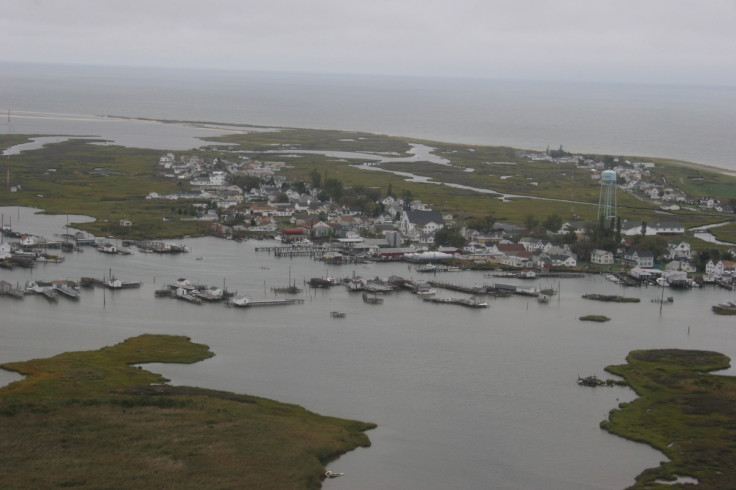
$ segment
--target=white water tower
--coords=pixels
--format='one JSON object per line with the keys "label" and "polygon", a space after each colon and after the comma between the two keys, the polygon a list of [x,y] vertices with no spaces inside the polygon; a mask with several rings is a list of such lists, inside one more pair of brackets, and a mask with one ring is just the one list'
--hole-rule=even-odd
{"label": "white water tower", "polygon": [[610,223],[611,218],[616,218],[617,214],[617,202],[616,189],[617,175],[614,170],[606,170],[602,172],[600,194],[598,208],[598,220],[602,216],[606,224]]}

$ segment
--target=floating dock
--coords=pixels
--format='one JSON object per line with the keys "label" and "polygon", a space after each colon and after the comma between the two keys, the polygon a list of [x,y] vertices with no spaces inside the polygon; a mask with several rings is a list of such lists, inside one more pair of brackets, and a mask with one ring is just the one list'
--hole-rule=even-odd
{"label": "floating dock", "polygon": [[429,302],[439,304],[451,304],[463,306],[473,308],[488,308],[488,303],[479,301],[475,298],[469,298],[465,299],[457,298],[446,298],[430,297],[426,297],[422,299],[425,302]]}
{"label": "floating dock", "polygon": [[471,294],[479,295],[483,295],[488,293],[488,288],[485,286],[466,286],[462,285],[443,282],[435,281],[426,281],[429,285],[435,288],[440,288],[460,292]]}
{"label": "floating dock", "polygon": [[246,308],[246,307],[269,306],[278,306],[298,304],[304,304],[304,299],[254,299],[243,297],[232,299],[229,304],[232,306]]}

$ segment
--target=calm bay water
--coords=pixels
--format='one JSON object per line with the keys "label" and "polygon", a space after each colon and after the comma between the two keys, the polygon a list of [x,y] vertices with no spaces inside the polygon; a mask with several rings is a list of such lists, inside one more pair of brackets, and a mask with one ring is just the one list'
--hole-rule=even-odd
{"label": "calm bay water", "polygon": [[[50,304],[37,296],[18,301],[0,297],[0,362],[51,356],[67,350],[95,349],[145,332],[183,334],[210,346],[217,356],[192,366],[150,365],[174,382],[247,393],[299,404],[319,413],[374,422],[380,427],[369,434],[374,446],[345,455],[330,467],[347,475],[324,483],[326,488],[374,489],[439,488],[621,488],[631,484],[635,475],[664,458],[654,450],[604,433],[597,426],[618,403],[634,398],[627,389],[586,389],[576,386],[577,375],[604,375],[603,366],[622,362],[632,349],[677,347],[716,350],[736,357],[732,321],[711,314],[710,305],[733,297],[733,293],[712,289],[675,294],[675,303],[662,309],[649,302],[660,290],[623,290],[599,277],[534,284],[542,287],[561,286],[561,294],[546,306],[523,298],[494,299],[487,311],[430,305],[407,293],[388,295],[383,306],[370,306],[341,288],[307,293],[302,306],[240,310],[217,305],[195,306],[153,297],[154,290],[181,277],[261,297],[293,277],[300,281],[313,277],[358,275],[420,277],[403,263],[330,268],[309,259],[278,259],[254,251],[255,241],[241,244],[209,238],[186,241],[193,253],[180,256],[138,255],[111,257],[92,250],[68,255],[64,264],[0,272],[0,279],[19,282],[117,274],[123,280],[143,280],[141,289],[104,294],[101,290],[84,291],[81,301]],[[731,88],[618,86],[251,73],[215,73],[11,65],[2,65],[0,106],[11,110],[11,118],[0,118],[0,133],[95,135],[127,145],[163,149],[186,149],[202,144],[195,137],[217,131],[97,116],[107,115],[368,131],[446,141],[543,149],[548,145],[578,151],[673,157],[735,170],[736,142],[729,133],[736,124],[736,95]],[[24,209],[0,208],[15,229],[51,236],[63,233],[67,217],[39,217]],[[640,294],[644,301],[636,305],[606,305],[580,299],[582,292]],[[469,285],[494,280],[477,273],[461,272],[441,278]],[[605,314],[613,320],[602,325],[577,321],[583,314]],[[329,318],[330,310],[346,311],[345,321]],[[17,377],[0,371],[0,383]]]}
{"label": "calm bay water", "polygon": [[[329,267],[310,259],[278,259],[253,249],[268,242],[238,243],[210,238],[185,240],[192,251],[187,255],[169,256],[135,253],[129,256],[108,256],[89,249],[80,254],[67,254],[64,264],[40,266],[33,270],[0,270],[0,279],[22,284],[29,279],[47,280],[113,274],[124,280],[143,280],[142,288],[118,292],[84,291],[78,304],[62,299],[55,305],[33,296],[17,301],[1,297],[0,359],[4,362],[51,356],[67,350],[97,349],[143,333],[183,334],[210,346],[217,356],[193,366],[154,364],[146,367],[170,378],[172,382],[253,394],[301,405],[317,413],[376,422],[379,428],[369,433],[373,446],[351,452],[329,466],[347,475],[325,483],[325,489],[487,488],[606,489],[627,487],[639,472],[664,458],[654,450],[604,433],[597,425],[617,403],[633,399],[633,392],[621,388],[585,389],[576,384],[577,375],[604,375],[603,366],[621,363],[632,349],[671,347],[709,349],[736,356],[732,319],[711,314],[710,305],[733,297],[733,293],[721,290],[668,291],[676,300],[662,309],[648,300],[660,296],[661,289],[623,289],[597,276],[572,280],[523,282],[526,286],[559,287],[562,293],[546,306],[522,297],[492,300],[489,310],[470,310],[448,305],[431,305],[408,293],[388,294],[382,306],[365,305],[360,298],[341,287],[304,292],[304,305],[243,310],[215,304],[199,306],[154,297],[154,290],[183,276],[201,284],[220,285],[254,297],[272,296],[270,288],[287,284],[289,276],[299,284],[312,277],[361,275],[367,277],[396,275],[429,279],[405,264]],[[66,217],[43,217],[42,223],[26,209],[0,208],[4,216],[13,215],[14,228],[44,232],[48,238],[65,231]],[[640,304],[605,304],[580,299],[584,291],[642,296]],[[471,285],[490,281],[511,282],[468,271],[438,275],[439,279]],[[585,314],[605,314],[613,319],[604,325],[581,322],[576,318]],[[333,309],[348,313],[343,321],[328,316]],[[0,380],[7,382],[16,378],[5,374]]]}

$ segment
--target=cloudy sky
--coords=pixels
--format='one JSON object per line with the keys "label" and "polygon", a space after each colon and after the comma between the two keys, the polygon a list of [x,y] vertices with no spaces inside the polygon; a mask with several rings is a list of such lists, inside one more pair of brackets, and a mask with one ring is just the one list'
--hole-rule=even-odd
{"label": "cloudy sky", "polygon": [[3,0],[0,18],[0,61],[49,62],[116,65],[293,71],[359,73],[529,79],[696,83],[736,85],[736,0],[284,0]]}

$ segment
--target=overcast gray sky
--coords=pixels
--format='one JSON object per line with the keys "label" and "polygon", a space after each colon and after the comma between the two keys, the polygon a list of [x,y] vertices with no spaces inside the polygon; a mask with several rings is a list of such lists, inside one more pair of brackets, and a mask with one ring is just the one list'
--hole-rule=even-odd
{"label": "overcast gray sky", "polygon": [[259,0],[3,0],[0,9],[0,61],[49,62],[144,66],[217,68],[224,69],[364,73],[529,79],[736,84],[736,0]]}

